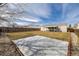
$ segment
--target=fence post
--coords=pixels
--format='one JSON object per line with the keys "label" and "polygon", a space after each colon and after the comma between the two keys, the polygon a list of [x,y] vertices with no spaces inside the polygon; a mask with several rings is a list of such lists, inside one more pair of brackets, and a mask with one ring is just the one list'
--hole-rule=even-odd
{"label": "fence post", "polygon": [[69,40],[68,49],[68,54],[66,55],[71,56],[72,56],[72,43],[71,32],[70,35],[68,36],[70,36]]}

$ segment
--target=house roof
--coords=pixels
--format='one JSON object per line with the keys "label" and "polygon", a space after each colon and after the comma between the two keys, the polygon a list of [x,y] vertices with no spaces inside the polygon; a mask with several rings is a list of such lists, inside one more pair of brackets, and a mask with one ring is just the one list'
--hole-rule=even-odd
{"label": "house roof", "polygon": [[68,26],[68,24],[47,24],[49,25],[44,25],[41,27],[52,27],[63,26]]}

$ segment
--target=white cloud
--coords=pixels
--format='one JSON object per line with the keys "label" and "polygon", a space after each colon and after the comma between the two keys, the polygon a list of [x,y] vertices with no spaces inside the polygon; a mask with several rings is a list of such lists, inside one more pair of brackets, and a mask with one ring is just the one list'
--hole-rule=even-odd
{"label": "white cloud", "polygon": [[36,22],[36,23],[41,21],[41,19],[35,18],[27,18],[21,17],[23,18],[18,18],[24,21],[35,22]]}
{"label": "white cloud", "polygon": [[76,7],[75,5],[75,7],[70,4],[65,6],[67,7],[64,12],[66,13],[64,13],[65,15],[64,22],[68,23],[72,23],[73,24],[79,22],[79,7],[78,6]]}
{"label": "white cloud", "polygon": [[2,21],[0,19],[0,27],[8,27],[10,24],[8,22]]}
{"label": "white cloud", "polygon": [[18,25],[29,25],[31,23],[25,22],[14,22]]}
{"label": "white cloud", "polygon": [[76,17],[78,14],[79,16],[79,9],[75,9],[77,10],[72,10],[69,12],[68,13],[67,15],[66,13],[67,17],[67,18],[72,19]]}
{"label": "white cloud", "polygon": [[43,17],[48,18],[51,12],[51,10],[48,4],[44,4],[38,3],[40,4],[35,4],[29,3],[31,4],[27,4],[21,5],[26,12],[31,14],[34,15],[40,16]]}
{"label": "white cloud", "polygon": [[68,4],[69,3],[63,3],[62,6],[62,18],[66,17],[65,16],[66,11]]}

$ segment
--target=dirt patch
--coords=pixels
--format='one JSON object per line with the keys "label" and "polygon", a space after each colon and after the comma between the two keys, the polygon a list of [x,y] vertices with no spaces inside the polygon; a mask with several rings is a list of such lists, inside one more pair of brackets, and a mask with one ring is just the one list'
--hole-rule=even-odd
{"label": "dirt patch", "polygon": [[11,43],[7,44],[9,43],[6,44],[4,43],[0,43],[0,56],[20,56],[20,55],[16,49],[16,47]]}
{"label": "dirt patch", "polygon": [[5,35],[1,36],[0,37],[0,56],[20,56],[20,54],[17,49],[16,47],[9,38]]}

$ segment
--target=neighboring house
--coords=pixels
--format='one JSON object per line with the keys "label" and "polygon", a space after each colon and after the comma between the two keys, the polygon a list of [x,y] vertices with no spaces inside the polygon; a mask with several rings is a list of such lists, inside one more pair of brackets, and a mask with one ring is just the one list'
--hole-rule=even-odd
{"label": "neighboring house", "polygon": [[67,32],[67,28],[68,28],[67,24],[61,24],[57,26],[59,27],[57,28],[59,28],[61,32]]}
{"label": "neighboring house", "polygon": [[67,25],[65,24],[58,24],[60,25],[56,25],[52,26],[54,25],[48,26],[42,26],[40,30],[42,31],[46,31],[59,32],[67,32]]}
{"label": "neighboring house", "polygon": [[57,26],[47,26],[45,27],[41,27],[41,31],[47,31],[58,32],[59,30]]}
{"label": "neighboring house", "polygon": [[78,23],[74,25],[75,30],[76,29],[79,29],[79,23]]}
{"label": "neighboring house", "polygon": [[46,27],[41,27],[41,29],[39,30],[44,31],[48,31],[50,30]]}

